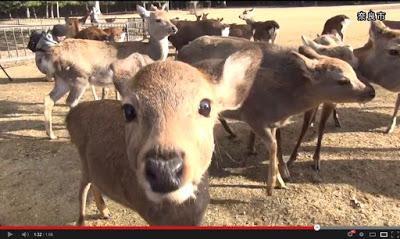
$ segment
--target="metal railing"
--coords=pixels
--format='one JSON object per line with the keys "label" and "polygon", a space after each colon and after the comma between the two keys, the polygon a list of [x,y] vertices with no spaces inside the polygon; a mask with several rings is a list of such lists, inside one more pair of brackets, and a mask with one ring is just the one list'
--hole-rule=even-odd
{"label": "metal railing", "polygon": [[[27,47],[31,33],[36,30],[42,31],[46,31],[52,29],[53,25],[29,25],[24,26],[0,27],[0,64],[4,63],[8,63],[26,60],[34,59],[34,53],[30,51]],[[123,23],[101,23],[97,25],[99,28],[103,29],[111,27],[122,27],[126,29],[127,33],[126,41],[130,41],[143,39],[147,34],[143,28],[144,24],[141,18],[130,18],[127,22]],[[86,24],[82,27],[85,28],[91,26],[90,24]]]}

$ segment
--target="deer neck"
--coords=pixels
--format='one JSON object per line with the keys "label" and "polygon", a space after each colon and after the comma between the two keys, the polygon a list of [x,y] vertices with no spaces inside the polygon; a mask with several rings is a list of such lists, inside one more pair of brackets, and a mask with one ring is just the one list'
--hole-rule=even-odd
{"label": "deer neck", "polygon": [[358,59],[359,63],[357,70],[357,72],[361,74],[364,77],[368,76],[368,81],[373,82],[374,82],[374,78],[375,78],[373,70],[374,70],[373,63],[371,62],[370,51],[371,51],[373,47],[373,43],[369,40],[365,45],[361,47],[354,50],[353,52],[355,56]]}
{"label": "deer neck", "polygon": [[151,37],[150,38],[149,42],[148,55],[155,61],[161,60],[165,61],[168,56],[169,49],[168,42],[168,35],[160,40],[157,40]]}
{"label": "deer neck", "polygon": [[251,25],[255,22],[254,21],[253,17],[245,19],[246,24]]}

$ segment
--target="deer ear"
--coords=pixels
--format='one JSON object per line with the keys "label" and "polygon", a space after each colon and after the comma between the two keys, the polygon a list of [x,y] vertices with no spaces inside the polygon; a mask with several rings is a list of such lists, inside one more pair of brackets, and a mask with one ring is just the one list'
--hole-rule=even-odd
{"label": "deer ear", "polygon": [[167,9],[168,3],[164,3],[161,8],[161,10],[165,11]]}
{"label": "deer ear", "polygon": [[326,46],[319,44],[303,35],[302,34],[301,38],[303,42],[304,45],[310,47],[315,50],[324,49],[322,48],[327,48]]}
{"label": "deer ear", "polygon": [[371,41],[372,40],[381,37],[385,35],[385,33],[389,32],[391,29],[385,25],[382,21],[371,21],[370,29],[369,33]]}
{"label": "deer ear", "polygon": [[310,59],[303,55],[295,51],[291,51],[290,53],[297,59],[297,63],[300,64],[301,70],[302,68],[302,73],[303,77],[309,80],[311,81],[309,82],[314,82],[313,71],[315,70],[316,64],[318,61],[314,59]]}
{"label": "deer ear", "polygon": [[314,59],[319,59],[324,58],[324,56],[317,53],[313,48],[306,46],[300,46],[298,50],[300,54],[301,54],[307,57],[307,58]]}
{"label": "deer ear", "polygon": [[143,7],[139,5],[137,5],[137,11],[139,15],[143,18],[147,18],[150,17],[150,12],[148,11]]}
{"label": "deer ear", "polygon": [[151,3],[150,10],[153,11],[159,10],[157,7],[152,4]]}
{"label": "deer ear", "polygon": [[225,61],[222,67],[222,71],[217,88],[218,101],[222,104],[222,110],[236,109],[236,108],[240,107],[244,100],[247,96],[253,83],[260,66],[263,56],[262,51],[258,48],[247,48],[236,52],[228,57]]}

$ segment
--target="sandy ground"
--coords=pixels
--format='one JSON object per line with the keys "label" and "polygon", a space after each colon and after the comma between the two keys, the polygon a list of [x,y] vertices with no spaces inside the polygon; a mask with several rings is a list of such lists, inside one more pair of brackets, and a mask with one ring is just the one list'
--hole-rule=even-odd
{"label": "sandy ground", "polygon": [[[299,160],[291,169],[293,178],[286,190],[276,190],[273,197],[266,197],[265,182],[268,163],[265,159],[265,147],[257,141],[258,155],[249,157],[244,153],[248,127],[236,121],[231,124],[240,137],[238,142],[229,141],[220,126],[216,126],[217,149],[215,158],[223,169],[219,169],[213,164],[210,169],[211,175],[210,187],[211,201],[204,220],[204,225],[311,225],[317,223],[324,225],[400,225],[400,148],[399,129],[389,136],[383,133],[390,120],[396,95],[377,87],[377,97],[362,108],[357,104],[343,104],[338,107],[343,128],[335,128],[331,119],[328,124],[321,155],[322,160],[322,171],[318,175],[311,170],[312,158],[315,142],[315,129],[311,130],[299,152]],[[45,82],[33,63],[6,69],[15,80],[9,83],[2,72],[0,82],[0,225],[71,225],[78,217],[78,187],[80,176],[80,166],[77,150],[70,144],[64,121],[68,108],[64,105],[65,97],[60,100],[54,110],[55,132],[60,138],[50,142],[45,136],[43,121],[43,98],[51,89],[54,83]],[[337,14],[346,14],[352,19],[345,40],[356,48],[362,45],[367,41],[369,23],[356,21],[357,11],[370,9],[386,11],[389,20],[399,13],[400,4],[391,5],[290,8],[256,8],[257,20],[275,19],[282,27],[277,40],[277,44],[299,46],[301,33],[313,37],[320,32],[326,19]],[[113,216],[108,221],[100,218],[92,200],[88,200],[88,225],[147,225],[136,213],[108,199],[107,203]],[[291,124],[283,130],[283,150],[286,157],[290,154],[300,129],[300,116],[295,116]],[[238,17],[242,8],[210,10],[210,17],[224,17],[225,22],[240,22]],[[194,18],[185,12],[170,11],[171,17]],[[89,90],[82,100],[93,100]],[[359,206],[353,204],[355,199]]]}

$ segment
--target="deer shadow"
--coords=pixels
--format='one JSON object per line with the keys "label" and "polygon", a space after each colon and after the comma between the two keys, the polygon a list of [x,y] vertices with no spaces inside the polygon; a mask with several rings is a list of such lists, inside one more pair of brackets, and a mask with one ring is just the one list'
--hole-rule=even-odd
{"label": "deer shadow", "polygon": [[10,76],[12,79],[12,81],[11,81],[6,77],[1,77],[0,80],[0,85],[5,84],[23,84],[27,83],[42,82],[47,82],[52,83],[48,81],[47,81],[45,77],[46,76],[41,77],[19,78],[13,78],[10,74]]}

